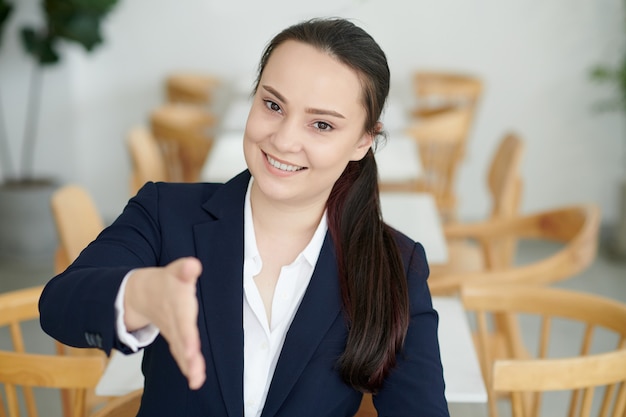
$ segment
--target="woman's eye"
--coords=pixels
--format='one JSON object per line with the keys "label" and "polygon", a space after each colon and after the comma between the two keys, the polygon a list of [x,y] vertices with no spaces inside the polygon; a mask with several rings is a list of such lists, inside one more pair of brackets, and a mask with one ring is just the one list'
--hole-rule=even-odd
{"label": "woman's eye", "polygon": [[322,131],[328,131],[332,130],[332,126],[329,124],[325,122],[320,121],[314,123],[315,128]]}
{"label": "woman's eye", "polygon": [[280,106],[276,103],[270,100],[265,100],[265,104],[268,109],[276,112],[280,112],[281,110]]}

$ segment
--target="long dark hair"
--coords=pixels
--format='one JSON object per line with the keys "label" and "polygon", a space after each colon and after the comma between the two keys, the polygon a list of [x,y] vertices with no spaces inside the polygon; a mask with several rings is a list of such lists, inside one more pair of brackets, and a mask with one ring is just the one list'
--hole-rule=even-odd
{"label": "long dark hair", "polygon": [[[403,264],[392,231],[382,220],[379,197],[377,168],[373,152],[371,148],[361,161],[351,161],[335,184],[327,202],[327,211],[329,230],[336,247],[343,306],[349,325],[347,345],[338,363],[343,380],[358,390],[376,392],[396,362],[396,356],[402,348],[409,321],[408,292]],[[260,62],[254,92],[258,87],[263,71],[273,51],[285,41],[294,40],[316,47],[356,71],[361,81],[363,105],[366,111],[365,131],[376,137],[381,135],[378,121],[389,91],[390,74],[385,54],[371,36],[348,20],[338,18],[309,20],[287,28],[274,37],[265,49]]]}

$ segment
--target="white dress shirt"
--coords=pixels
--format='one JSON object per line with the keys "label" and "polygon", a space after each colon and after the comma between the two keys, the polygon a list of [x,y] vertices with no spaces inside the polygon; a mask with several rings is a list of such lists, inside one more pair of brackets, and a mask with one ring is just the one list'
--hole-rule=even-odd
{"label": "white dress shirt", "polygon": [[[278,359],[288,330],[312,276],[327,230],[326,212],[323,216],[310,242],[290,265],[282,267],[275,289],[271,310],[271,324],[268,320],[260,294],[253,278],[262,270],[262,260],[259,254],[255,236],[250,199],[250,188],[254,179],[251,178],[245,198],[244,217],[243,319],[244,339],[244,417],[259,417],[263,409]],[[119,339],[134,351],[151,343],[158,334],[158,329],[152,325],[129,334],[123,323],[123,296],[126,283],[131,270],[122,283],[116,301],[117,323],[117,331]]]}

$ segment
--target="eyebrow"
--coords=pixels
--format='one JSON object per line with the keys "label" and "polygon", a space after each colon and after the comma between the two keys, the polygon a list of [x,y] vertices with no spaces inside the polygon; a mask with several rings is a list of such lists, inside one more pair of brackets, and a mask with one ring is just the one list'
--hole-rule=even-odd
{"label": "eyebrow", "polygon": [[[307,113],[319,115],[325,115],[332,116],[340,118],[345,119],[345,116],[338,112],[333,110],[322,109],[314,108],[306,108],[305,110]],[[262,85],[262,88],[268,92],[274,95],[281,101],[287,104],[288,100],[281,94],[277,90],[270,86],[266,85]]]}

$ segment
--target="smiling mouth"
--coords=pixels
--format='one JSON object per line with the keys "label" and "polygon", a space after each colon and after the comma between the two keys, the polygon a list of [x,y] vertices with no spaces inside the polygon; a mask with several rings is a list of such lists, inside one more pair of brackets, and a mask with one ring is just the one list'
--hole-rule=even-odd
{"label": "smiling mouth", "polygon": [[285,164],[278,161],[273,158],[270,155],[266,154],[265,155],[270,165],[280,170],[288,172],[294,172],[306,169],[305,167],[298,166]]}

